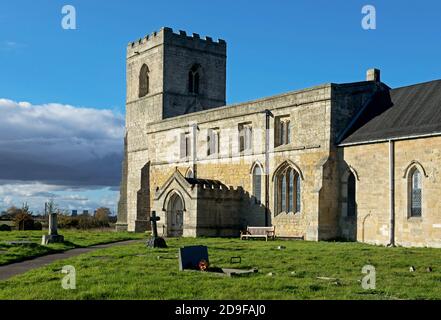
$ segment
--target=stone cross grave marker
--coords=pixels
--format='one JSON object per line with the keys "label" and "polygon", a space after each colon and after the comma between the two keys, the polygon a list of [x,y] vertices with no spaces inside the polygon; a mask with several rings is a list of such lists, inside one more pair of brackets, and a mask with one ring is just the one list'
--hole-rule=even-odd
{"label": "stone cross grave marker", "polygon": [[157,217],[155,211],[152,211],[150,219],[152,232],[152,236],[150,240],[148,241],[147,246],[153,248],[168,248],[164,239],[158,236],[157,227],[157,223],[160,219],[160,217]]}
{"label": "stone cross grave marker", "polygon": [[157,217],[155,211],[152,211],[152,214],[150,218],[151,225],[152,231],[152,236],[154,237],[158,237],[157,226],[157,221],[161,220],[160,219],[160,217]]}

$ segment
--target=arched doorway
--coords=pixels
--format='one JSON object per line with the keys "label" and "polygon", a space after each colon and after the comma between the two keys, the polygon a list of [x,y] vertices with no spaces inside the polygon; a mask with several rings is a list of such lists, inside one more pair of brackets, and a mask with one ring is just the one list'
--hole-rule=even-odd
{"label": "arched doorway", "polygon": [[167,213],[167,218],[168,236],[173,237],[178,237],[183,236],[183,226],[184,222],[183,215],[184,206],[183,201],[178,194],[174,193],[171,197],[168,204]]}

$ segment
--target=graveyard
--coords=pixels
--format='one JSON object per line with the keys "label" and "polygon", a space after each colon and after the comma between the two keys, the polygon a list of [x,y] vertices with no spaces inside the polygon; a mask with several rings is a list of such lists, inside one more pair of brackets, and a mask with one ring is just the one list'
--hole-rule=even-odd
{"label": "graveyard", "polygon": [[146,235],[124,232],[117,232],[106,230],[63,230],[59,231],[65,236],[65,241],[58,243],[51,243],[47,245],[42,245],[42,237],[48,234],[47,230],[41,231],[14,231],[0,232],[0,266],[3,265],[53,253],[61,252],[75,248],[88,247],[94,245],[102,244],[126,240],[139,239]]}
{"label": "graveyard", "polygon": [[[0,282],[0,299],[189,299],[330,299],[441,299],[441,257],[439,249],[425,248],[390,248],[350,242],[331,242],[242,240],[235,238],[166,238],[167,248],[154,248],[146,246],[150,237],[143,233],[141,241],[127,245],[102,249],[64,260],[57,261],[45,267],[39,268]],[[255,273],[234,277],[220,275],[215,272],[179,271],[179,250],[185,246],[207,246],[210,268],[257,269]],[[60,230],[66,240],[73,243],[85,245],[102,240],[108,236],[84,232],[68,232]],[[66,264],[76,268],[76,290],[66,290],[61,287],[63,275],[61,271]],[[376,268],[376,289],[362,289],[361,283],[363,276],[362,267],[370,264]],[[38,244],[41,239],[41,233],[33,233],[30,238]],[[61,244],[49,244],[56,247]]]}
{"label": "graveyard", "polygon": [[[49,229],[42,231],[9,231],[0,233],[0,300],[37,299],[59,300],[108,299],[159,299],[163,300],[236,299],[441,299],[440,249],[430,248],[412,248],[375,246],[352,242],[315,242],[299,240],[262,239],[183,237],[165,239],[158,236],[157,223],[160,219],[153,211],[150,221],[152,233],[133,233],[105,230],[64,230],[57,227],[57,213],[49,214]],[[66,267],[75,273],[74,287],[68,288],[64,285]],[[89,250],[57,258],[56,252],[73,252],[75,248],[91,248]],[[365,287],[366,266],[376,274],[369,280],[370,286]],[[43,256],[48,256],[50,260],[41,262]],[[113,244],[105,247],[95,245],[108,243]],[[23,270],[16,273],[10,268],[17,268]]]}

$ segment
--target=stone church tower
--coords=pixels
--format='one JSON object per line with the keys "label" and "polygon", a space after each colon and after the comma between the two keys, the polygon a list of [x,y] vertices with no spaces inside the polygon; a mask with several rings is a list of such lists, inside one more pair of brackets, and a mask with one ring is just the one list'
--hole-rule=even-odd
{"label": "stone church tower", "polygon": [[149,150],[149,145],[146,140],[146,131],[150,124],[157,123],[165,119],[226,105],[226,42],[220,39],[216,41],[209,37],[202,38],[197,34],[187,35],[185,31],[174,33],[172,29],[164,27],[159,32],[155,32],[135,42],[128,43],[126,59],[126,131],[125,157],[123,165],[123,173],[117,230],[144,231],[149,227],[148,220],[148,215],[150,211],[149,160],[149,153],[157,150]]}

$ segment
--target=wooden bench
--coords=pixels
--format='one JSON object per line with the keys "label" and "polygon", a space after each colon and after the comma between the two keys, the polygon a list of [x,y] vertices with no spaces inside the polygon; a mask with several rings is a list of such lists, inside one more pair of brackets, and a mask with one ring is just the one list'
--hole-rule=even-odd
{"label": "wooden bench", "polygon": [[268,227],[252,227],[248,226],[246,231],[245,232],[241,232],[240,240],[251,238],[265,238],[266,241],[268,241],[268,238],[275,240],[275,228],[274,226]]}

